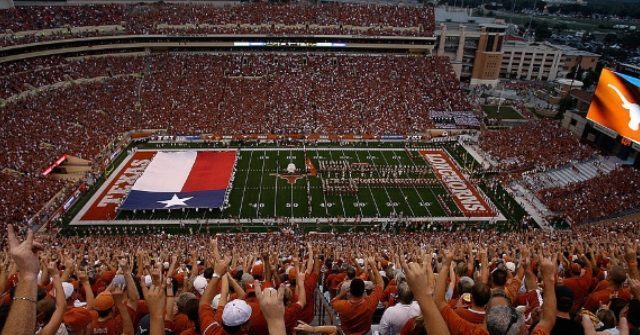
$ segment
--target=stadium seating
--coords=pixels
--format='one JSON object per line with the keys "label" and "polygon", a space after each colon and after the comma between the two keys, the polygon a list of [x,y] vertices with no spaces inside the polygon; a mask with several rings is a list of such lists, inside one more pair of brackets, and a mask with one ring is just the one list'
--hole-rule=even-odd
{"label": "stadium seating", "polygon": [[190,35],[197,34],[258,34],[281,35],[321,35],[432,36],[435,25],[433,7],[343,4],[325,4],[317,5],[248,3],[231,6],[209,5],[157,4],[120,5],[114,4],[73,6],[24,6],[0,11],[0,26],[7,30],[0,42],[2,46],[35,43],[48,40],[105,35],[144,34]]}
{"label": "stadium seating", "polygon": [[568,130],[561,127],[559,123],[548,120],[536,120],[502,131],[487,131],[482,134],[480,140],[480,148],[491,155],[500,164],[496,167],[502,171],[516,171],[521,172],[533,170],[542,171],[561,166],[571,161],[581,161],[589,158],[594,155],[595,151],[587,145],[581,144],[577,138]]}
{"label": "stadium seating", "polygon": [[[132,129],[165,129],[174,134],[256,134],[279,133],[360,134],[409,134],[433,127],[428,111],[470,111],[472,107],[465,98],[447,60],[439,57],[379,55],[271,54],[196,54],[184,55],[176,54],[68,59],[57,57],[23,61],[0,66],[10,74],[4,77],[1,93],[7,103],[1,116],[4,137],[0,137],[0,142],[6,149],[0,163],[9,170],[37,178],[38,173],[65,153],[93,161],[116,136]],[[22,216],[31,217],[45,202],[39,198],[37,202],[23,204],[29,211]],[[7,199],[0,203],[4,214],[13,211],[16,205]],[[59,186],[51,185],[54,190],[60,190]],[[41,124],[51,125],[42,129]]]}

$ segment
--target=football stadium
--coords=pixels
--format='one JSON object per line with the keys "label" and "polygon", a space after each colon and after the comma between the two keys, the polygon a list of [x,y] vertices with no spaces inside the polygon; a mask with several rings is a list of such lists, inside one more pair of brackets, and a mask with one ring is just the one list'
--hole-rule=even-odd
{"label": "football stadium", "polygon": [[472,334],[493,335],[636,334],[640,328],[640,284],[638,236],[640,229],[640,67],[543,40],[527,44],[515,25],[479,7],[423,1],[86,1],[38,1],[0,0],[0,191],[0,328],[3,335],[180,334],[184,335],[387,334]]}

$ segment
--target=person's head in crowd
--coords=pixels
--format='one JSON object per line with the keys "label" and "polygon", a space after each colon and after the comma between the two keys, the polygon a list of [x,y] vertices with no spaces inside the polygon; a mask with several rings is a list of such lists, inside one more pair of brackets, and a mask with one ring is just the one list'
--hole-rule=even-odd
{"label": "person's head in crowd", "polygon": [[[194,298],[195,299],[191,299],[186,302],[183,309],[185,314],[188,316],[189,320],[193,322],[195,326],[196,332],[201,333],[200,327],[199,314],[199,302],[198,300]],[[218,308],[217,303],[216,306],[212,306],[216,309]]]}
{"label": "person's head in crowd", "polygon": [[471,293],[473,287],[475,283],[473,279],[467,276],[461,276],[457,285],[458,294],[461,295],[465,293]]}
{"label": "person's head in crowd", "polygon": [[203,273],[203,277],[208,280],[210,280],[212,277],[214,272],[213,268],[209,267],[205,269]]}
{"label": "person's head in crowd", "polygon": [[222,315],[223,327],[224,331],[230,334],[247,333],[250,328],[250,319],[252,312],[251,308],[244,300],[236,299],[227,303],[224,307]]}
{"label": "person's head in crowd", "polygon": [[615,328],[617,324],[617,321],[614,313],[612,310],[605,308],[601,308],[597,310],[596,315],[598,319],[602,322],[602,326],[598,329],[596,330],[600,331],[608,329]]}
{"label": "person's head in crowd", "polygon": [[526,332],[525,321],[524,316],[513,307],[506,305],[494,305],[489,308],[486,313],[485,320],[487,329],[490,335],[520,335]]}
{"label": "person's head in crowd", "polygon": [[50,319],[56,309],[56,304],[53,298],[47,296],[44,298],[37,301],[36,308],[36,320],[37,324],[42,325],[46,324]]}
{"label": "person's head in crowd", "polygon": [[621,319],[620,318],[621,313],[628,305],[627,301],[621,298],[612,298],[609,303],[609,309],[613,312],[616,319],[617,320]]}
{"label": "person's head in crowd", "polygon": [[409,286],[406,282],[403,282],[398,285],[397,289],[398,299],[401,303],[407,305],[407,304],[411,304],[414,299],[414,296]]}
{"label": "person's head in crowd", "polygon": [[110,316],[112,312],[115,303],[112,295],[109,291],[104,291],[96,296],[94,309],[97,311],[99,318],[106,318]]}
{"label": "person's head in crowd", "polygon": [[[187,314],[187,312],[186,307],[188,302],[192,300],[196,300],[197,302],[197,298],[194,293],[188,292],[182,292],[178,297],[176,301],[177,314],[178,313]],[[213,306],[216,307],[218,306]]]}
{"label": "person's head in crowd", "polygon": [[354,297],[358,298],[363,296],[365,291],[365,284],[363,280],[359,278],[354,278],[351,282],[349,289],[350,290],[349,292],[352,297]]}
{"label": "person's head in crowd", "polygon": [[356,276],[356,271],[354,267],[350,266],[348,267],[347,268],[347,278],[351,280],[353,280]]}
{"label": "person's head in crowd", "polygon": [[572,290],[568,287],[560,285],[562,286],[556,286],[556,299],[557,299],[556,303],[558,312],[569,313],[571,310],[574,303],[575,296]]}
{"label": "person's head in crowd", "polygon": [[478,307],[482,308],[486,306],[491,298],[491,292],[490,288],[486,285],[482,283],[476,283],[471,290],[471,300],[472,304]]}
{"label": "person's head in crowd", "polygon": [[87,309],[83,308],[71,308],[66,311],[63,316],[63,323],[65,324],[67,331],[70,335],[86,335],[90,334],[90,326],[92,318],[91,313]]}
{"label": "person's head in crowd", "polygon": [[627,274],[625,269],[621,266],[617,265],[613,266],[612,266],[608,273],[607,279],[611,285],[612,285],[617,288],[621,288],[627,278]]}
{"label": "person's head in crowd", "polygon": [[507,284],[508,275],[507,271],[501,268],[496,268],[491,274],[492,283],[494,287],[503,287]]}

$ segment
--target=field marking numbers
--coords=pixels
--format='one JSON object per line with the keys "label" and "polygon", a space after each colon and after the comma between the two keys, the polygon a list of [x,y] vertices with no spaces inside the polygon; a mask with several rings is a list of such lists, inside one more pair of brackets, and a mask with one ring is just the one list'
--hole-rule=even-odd
{"label": "field marking numbers", "polygon": [[[399,190],[405,200],[405,202],[410,211],[412,216],[414,217],[416,216],[414,211],[413,208],[408,200],[408,198],[404,192],[403,188],[402,187],[398,187]],[[387,160],[384,152],[381,152],[381,156],[382,156],[386,164],[388,165],[389,163]],[[391,203],[396,205],[391,207],[395,208],[397,205],[396,201]],[[399,156],[395,155],[394,157],[400,158]]]}

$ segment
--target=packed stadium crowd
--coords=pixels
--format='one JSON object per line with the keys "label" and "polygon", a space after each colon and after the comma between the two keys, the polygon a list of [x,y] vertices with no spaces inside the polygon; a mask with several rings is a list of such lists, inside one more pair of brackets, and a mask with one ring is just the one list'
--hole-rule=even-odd
{"label": "packed stadium crowd", "polygon": [[557,122],[549,120],[535,120],[509,129],[483,132],[480,138],[480,148],[492,156],[498,163],[497,168],[502,171],[542,171],[563,165],[571,161],[582,161],[596,154],[592,148],[579,142],[579,139],[568,130],[564,128]]}
{"label": "packed stadium crowd", "polygon": [[[348,4],[331,3],[323,4],[275,4],[264,2],[254,2],[235,5],[169,4],[164,3],[124,5],[114,4],[60,6],[22,6],[0,11],[0,24],[7,32],[0,41],[3,46],[39,42],[47,40],[100,35],[129,34],[166,34],[170,35],[219,34],[320,35],[432,36],[435,24],[433,6],[404,6]],[[59,31],[36,33],[43,30],[63,28]],[[77,27],[87,28],[83,30],[71,29]],[[121,29],[104,29],[108,26]]]}
{"label": "packed stadium crowd", "polygon": [[561,214],[575,222],[586,222],[601,219],[626,210],[640,208],[640,170],[630,168],[619,168],[606,175],[601,175],[583,182],[570,184],[563,187],[540,190],[537,195],[550,209]]}
{"label": "packed stadium crowd", "polygon": [[[171,236],[163,233],[122,236],[35,236],[28,231],[23,241],[10,226],[6,234],[8,251],[0,256],[0,326],[5,334],[164,334],[251,334],[336,333],[337,328],[318,316],[318,308],[330,308],[340,317],[339,330],[346,334],[367,334],[374,324],[380,334],[596,334],[627,334],[640,326],[640,284],[637,263],[639,222],[615,222],[554,232],[535,230],[506,233],[488,231],[388,234],[224,234],[213,238],[203,235]],[[324,307],[315,302],[321,299],[330,299]]]}
{"label": "packed stadium crowd", "polygon": [[33,201],[12,201],[10,196],[1,200],[0,209],[14,223],[34,214],[46,198],[60,190],[56,183],[34,179],[43,178],[38,174],[65,153],[92,161],[118,135],[133,129],[165,129],[174,134],[222,133],[285,133],[402,134],[416,132],[429,127],[428,110],[470,110],[447,59],[404,56],[254,54],[238,55],[176,55],[169,54],[143,57],[107,57],[66,60],[61,58],[30,60],[3,65],[2,96],[6,98],[28,91],[30,95],[8,100],[0,117],[3,131],[0,137],[5,153],[0,159],[3,177],[14,181],[3,187],[10,189],[27,182],[35,186],[30,190],[16,190],[10,193],[31,192]]}

